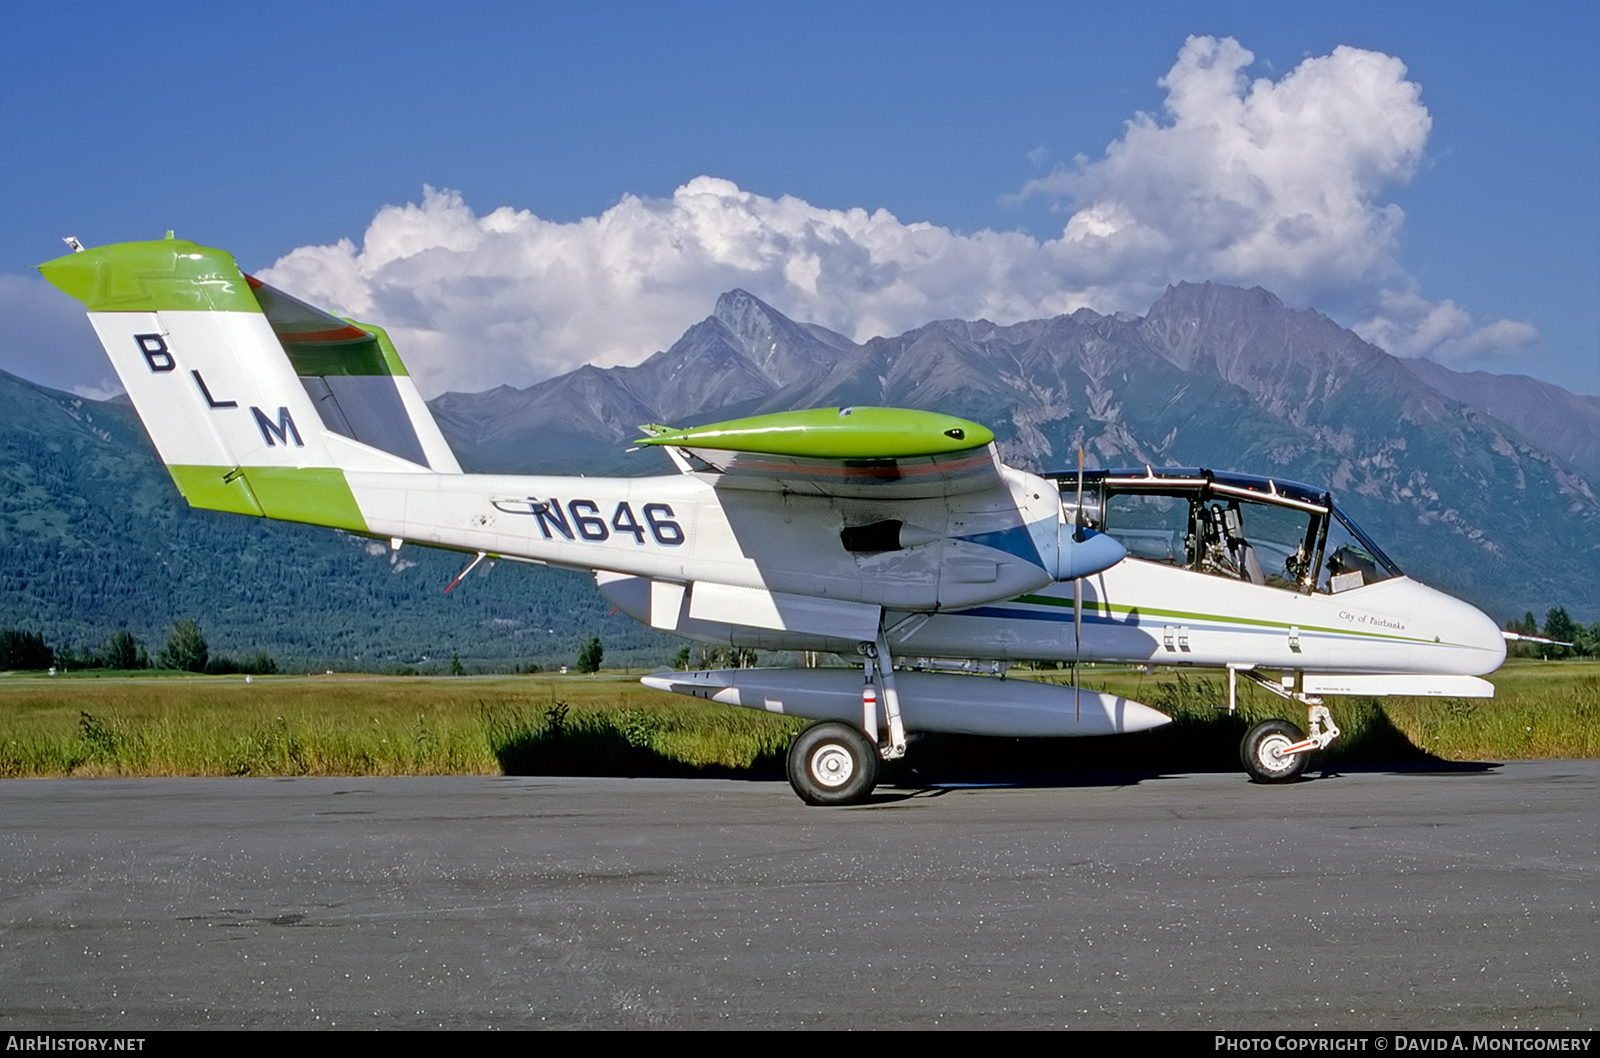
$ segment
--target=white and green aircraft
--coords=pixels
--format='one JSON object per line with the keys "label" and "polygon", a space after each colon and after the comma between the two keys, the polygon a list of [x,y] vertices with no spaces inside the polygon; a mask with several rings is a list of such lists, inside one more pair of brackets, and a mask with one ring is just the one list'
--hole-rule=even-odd
{"label": "white and green aircraft", "polygon": [[1241,677],[1308,707],[1308,733],[1282,720],[1255,725],[1240,746],[1244,767],[1257,781],[1289,781],[1338,734],[1321,698],[1335,694],[1488,696],[1506,645],[1494,622],[1473,607],[1407,578],[1321,488],[1197,469],[1139,469],[1040,476],[1003,465],[988,428],[944,414],[870,407],[803,410],[685,429],[647,425],[638,444],[663,447],[679,473],[638,479],[464,474],[382,327],[331,316],[241,272],[229,253],[170,238],[81,249],[39,267],[49,282],[80,300],[180,493],[195,507],[315,524],[389,541],[591,571],[602,593],[636,620],[703,642],[744,648],[860,654],[863,669],[752,669],[667,673],[644,678],[651,687],[816,720],[793,743],[787,769],[796,792],[810,804],[856,803],[873,791],[881,761],[899,758],[917,733],[1061,737],[1131,733],[1169,722],[1158,710],[1111,695],[1003,677],[1014,660],[1099,661],[1226,668],[1230,710]]}

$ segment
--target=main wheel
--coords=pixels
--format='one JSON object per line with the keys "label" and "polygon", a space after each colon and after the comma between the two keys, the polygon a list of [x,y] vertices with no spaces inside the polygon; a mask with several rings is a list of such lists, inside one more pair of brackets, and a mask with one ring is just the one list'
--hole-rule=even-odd
{"label": "main wheel", "polygon": [[877,749],[860,730],[841,722],[819,722],[804,729],[791,745],[787,758],[787,775],[792,786],[801,799],[812,805],[841,805],[857,803],[866,798],[876,786],[879,757]]}
{"label": "main wheel", "polygon": [[1269,720],[1256,725],[1249,730],[1242,741],[1240,751],[1241,761],[1248,774],[1256,781],[1266,783],[1278,783],[1290,781],[1299,776],[1306,766],[1308,754],[1302,753],[1285,754],[1283,750],[1303,740],[1304,735],[1294,724],[1283,720]]}

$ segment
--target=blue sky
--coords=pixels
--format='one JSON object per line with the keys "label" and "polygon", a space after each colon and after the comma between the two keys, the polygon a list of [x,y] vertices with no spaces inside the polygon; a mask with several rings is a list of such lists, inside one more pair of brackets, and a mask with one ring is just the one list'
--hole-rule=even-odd
{"label": "blue sky", "polygon": [[[233,251],[243,266],[330,306],[388,324],[418,349],[431,390],[529,382],[582,361],[630,362],[670,343],[726,286],[745,285],[784,310],[864,337],[946,315],[1021,316],[1083,305],[1144,311],[1150,290],[1176,278],[1261,282],[1293,303],[1320,308],[1397,352],[1432,355],[1458,368],[1524,373],[1600,395],[1600,81],[1592,72],[1600,22],[1593,5],[1200,4],[482,4],[66,5],[13,0],[0,9],[0,189],[0,312],[13,321],[0,368],[91,394],[110,384],[87,328],[28,272],[72,232],[89,244],[178,234]],[[1323,246],[1327,267],[1219,256],[1216,225],[1197,232],[1176,204],[1186,186],[1143,182],[1175,134],[1134,149],[1127,126],[1142,111],[1157,131],[1178,126],[1171,90],[1188,37],[1235,41],[1254,58],[1239,75],[1280,87],[1316,67],[1351,123],[1329,141],[1394,120],[1393,134],[1366,153],[1329,150],[1362,201],[1327,225],[1371,221],[1384,229]],[[797,232],[838,229],[822,242],[874,257],[874,295],[838,295],[842,263],[821,250],[810,277],[724,255],[731,231],[752,223],[766,234],[737,253],[798,254]],[[1146,250],[1069,257],[1062,230],[1073,217],[1092,232],[1144,233]],[[1354,49],[1405,64],[1376,68],[1379,98],[1350,101]],[[1285,165],[1282,152],[1238,184],[1200,181],[1196,194],[1227,196]],[[697,225],[694,260],[660,258],[677,225]],[[941,268],[916,273],[899,254],[940,255]],[[886,211],[896,224],[851,221],[849,210]],[[556,283],[547,258],[566,253],[570,283]],[[599,229],[631,232],[619,245],[586,241]],[[884,269],[905,273],[901,288],[882,295]],[[1236,52],[1188,52],[1203,68]],[[1104,163],[1110,144],[1125,144],[1119,164]]]}

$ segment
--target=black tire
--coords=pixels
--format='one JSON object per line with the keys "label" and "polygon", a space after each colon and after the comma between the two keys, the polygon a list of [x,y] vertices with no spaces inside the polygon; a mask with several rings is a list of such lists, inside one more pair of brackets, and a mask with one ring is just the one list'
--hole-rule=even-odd
{"label": "black tire", "polygon": [[1281,783],[1293,781],[1301,775],[1307,763],[1308,753],[1302,752],[1285,756],[1279,751],[1304,739],[1303,733],[1292,723],[1282,720],[1269,720],[1256,725],[1247,732],[1241,743],[1240,756],[1244,768],[1254,781],[1265,783]]}
{"label": "black tire", "polygon": [[787,758],[787,774],[792,787],[802,800],[811,805],[828,806],[853,804],[864,800],[876,787],[879,758],[877,749],[858,728],[839,722],[819,722],[804,729],[791,745]]}

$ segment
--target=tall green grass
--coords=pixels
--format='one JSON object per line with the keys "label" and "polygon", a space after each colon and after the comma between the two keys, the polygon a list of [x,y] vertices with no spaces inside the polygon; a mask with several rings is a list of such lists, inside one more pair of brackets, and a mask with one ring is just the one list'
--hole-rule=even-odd
{"label": "tall green grass", "polygon": [[1590,661],[1545,662],[1517,659],[1492,678],[1497,687],[1496,699],[1404,699],[1391,711],[1396,727],[1414,744],[1432,754],[1451,760],[1487,760],[1600,757],[1600,664]]}
{"label": "tall green grass", "polygon": [[669,701],[621,709],[592,708],[577,710],[563,702],[533,713],[521,709],[488,708],[484,711],[487,740],[502,769],[509,774],[582,774],[597,775],[781,773],[788,745],[805,721],[772,717],[749,710],[703,706],[690,700],[681,705]]}
{"label": "tall green grass", "polygon": [[[1331,697],[1324,699],[1342,735],[1317,759],[1327,763],[1387,763],[1431,758],[1449,761],[1484,761],[1600,757],[1600,665],[1592,661],[1542,661],[1514,659],[1488,678],[1497,686],[1494,699]],[[1141,673],[1136,670],[1085,668],[1082,684],[1142,701],[1172,716],[1175,723],[1159,730],[1163,738],[1202,739],[1210,735],[1234,734],[1263,719],[1280,718],[1306,726],[1306,709],[1240,679],[1237,716],[1231,719],[1217,708],[1226,704],[1226,675],[1202,671]],[[1065,675],[1051,674],[1052,682],[1067,682]]]}
{"label": "tall green grass", "polygon": [[[805,721],[650,691],[627,676],[413,678],[344,676],[297,677],[102,677],[92,678],[0,677],[0,777],[38,776],[540,774],[637,775],[781,774],[784,752]],[[1514,660],[1493,677],[1499,693],[1494,700],[1329,698],[1329,704],[1343,735],[1319,760],[1330,766],[1427,760],[1491,760],[1600,756],[1600,664]],[[1274,716],[1305,724],[1305,709],[1244,684],[1235,716],[1217,710],[1226,698],[1225,676],[1200,672],[1143,672],[1097,667],[1083,670],[1083,685],[1143,701],[1171,715],[1175,723],[1152,732],[1108,740],[963,740],[931,737],[915,747],[908,764],[918,768],[970,764],[979,745],[994,768],[1154,767],[1235,767],[1238,741],[1248,724]],[[1065,672],[1035,674],[1065,683]]]}
{"label": "tall green grass", "polygon": [[0,777],[59,775],[371,775],[540,773],[551,774],[668,774],[781,768],[782,753],[803,722],[650,691],[628,677],[537,677],[435,678],[315,676],[242,679],[209,677],[64,679],[0,678]]}

